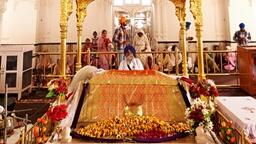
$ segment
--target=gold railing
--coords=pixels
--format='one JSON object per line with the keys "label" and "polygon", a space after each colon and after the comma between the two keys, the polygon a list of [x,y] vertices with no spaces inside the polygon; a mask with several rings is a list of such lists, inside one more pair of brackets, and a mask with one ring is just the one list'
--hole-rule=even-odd
{"label": "gold railing", "polygon": [[[237,52],[235,51],[219,50],[215,50],[217,51],[204,51],[204,55],[212,55],[209,60],[204,60],[204,64],[205,74],[207,77],[216,76],[234,76],[236,80],[237,81],[233,84],[217,84],[218,87],[238,87],[239,85],[239,77],[238,64],[236,63],[235,69],[231,71],[225,70],[224,67],[225,62],[224,64],[225,59],[224,57],[226,53],[235,53],[237,56]],[[139,52],[137,53],[138,55],[143,54],[152,54],[153,56],[153,63],[154,65],[159,56],[165,54],[174,54],[175,56],[175,71],[169,71],[171,70],[163,71],[168,74],[182,75],[181,68],[178,63],[178,54],[182,52],[155,51],[151,51],[153,52]],[[88,64],[92,64],[92,61],[97,61],[98,55],[100,54],[115,55],[116,59],[116,64],[120,64],[119,55],[123,53],[117,52],[92,52],[89,50],[86,52],[82,52],[82,55],[86,55],[87,59],[86,63]],[[61,76],[61,74],[53,74],[53,67],[49,68],[48,72],[46,71],[47,67],[46,66],[42,68],[43,72],[41,76],[47,81],[52,78]],[[37,52],[36,54],[40,56],[38,57],[43,57],[48,55],[52,57],[57,56],[57,57],[61,54],[58,52]],[[73,73],[66,74],[67,77],[73,77],[75,73],[75,56],[73,59],[74,63],[73,68]],[[197,76],[199,72],[196,72],[193,70],[188,73],[191,76]],[[196,56],[198,52],[194,51],[190,51],[189,50],[188,55],[192,55]],[[211,67],[212,64],[209,64],[209,62],[214,63],[218,66],[219,70],[216,70],[216,67]],[[72,55],[74,56],[78,53],[74,52],[67,52],[67,55]],[[192,59],[193,63],[196,59]],[[219,59],[214,58],[219,56]],[[218,59],[218,62],[214,61]],[[57,64],[54,65],[57,66]],[[109,68],[112,69],[112,67]],[[32,76],[35,77],[35,75]]]}
{"label": "gold railing", "polygon": [[[36,143],[36,139],[34,135],[34,132],[33,131],[35,126],[38,126],[39,124],[37,121],[27,132],[23,133],[21,133],[21,137],[19,139],[16,143],[17,144],[31,144]],[[49,137],[52,132],[53,127],[52,129],[53,124],[52,123],[48,121],[47,125],[46,126],[46,130],[47,128],[46,134],[48,134],[47,136]],[[42,118],[47,119],[45,114],[44,116],[43,114]]]}

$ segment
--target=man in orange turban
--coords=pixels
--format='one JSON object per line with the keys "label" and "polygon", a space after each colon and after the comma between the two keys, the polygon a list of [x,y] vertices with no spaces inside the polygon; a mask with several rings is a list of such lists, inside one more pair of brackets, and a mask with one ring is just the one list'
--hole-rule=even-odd
{"label": "man in orange turban", "polygon": [[119,55],[119,60],[122,61],[124,57],[123,52],[124,49],[127,44],[128,44],[129,38],[127,30],[126,31],[127,19],[123,16],[122,15],[119,19],[120,28],[119,26],[115,31],[114,35],[113,36],[113,42],[114,42],[118,52],[122,53],[120,54]]}

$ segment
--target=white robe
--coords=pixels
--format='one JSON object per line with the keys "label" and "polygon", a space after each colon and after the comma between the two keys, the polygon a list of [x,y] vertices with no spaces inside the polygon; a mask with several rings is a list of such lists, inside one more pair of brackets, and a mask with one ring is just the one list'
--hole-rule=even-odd
{"label": "white robe", "polygon": [[[135,34],[134,39],[133,44],[137,52],[151,52],[151,49],[149,41],[147,37],[144,32],[144,31],[141,30],[137,31],[143,33],[143,36],[141,37],[140,38],[136,32],[136,36]],[[138,54],[138,58],[140,58],[140,60],[141,60],[143,64],[145,64],[147,60],[147,57],[152,57],[152,54],[148,53],[149,54]]]}
{"label": "white robe", "polygon": [[[129,65],[129,66],[131,69],[132,70],[144,70],[144,68],[142,64],[142,63],[139,58],[133,58]],[[121,62],[118,69],[121,70],[131,70],[128,68],[128,64],[126,60],[126,59],[122,61]]]}

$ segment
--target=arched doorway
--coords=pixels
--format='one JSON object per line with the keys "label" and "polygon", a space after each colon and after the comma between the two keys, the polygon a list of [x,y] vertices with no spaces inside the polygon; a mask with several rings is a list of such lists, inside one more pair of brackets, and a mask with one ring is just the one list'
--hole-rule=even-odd
{"label": "arched doorway", "polygon": [[152,0],[113,0],[113,5],[112,9],[113,17],[113,30],[117,28],[119,25],[119,24],[118,20],[120,16],[124,16],[127,18],[128,22],[127,27],[129,33],[129,37],[131,38],[132,41],[134,34],[138,29],[142,29],[150,40],[152,37],[152,23],[153,9],[153,5]]}

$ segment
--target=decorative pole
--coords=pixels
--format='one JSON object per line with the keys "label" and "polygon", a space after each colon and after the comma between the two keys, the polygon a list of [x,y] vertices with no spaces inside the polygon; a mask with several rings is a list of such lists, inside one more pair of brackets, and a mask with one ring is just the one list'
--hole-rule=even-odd
{"label": "decorative pole", "polygon": [[190,10],[193,16],[195,21],[196,33],[197,40],[198,58],[198,80],[202,80],[206,78],[205,76],[204,69],[203,52],[203,48],[202,31],[202,25],[203,27],[202,20],[202,9],[201,4],[202,6],[201,0],[190,0]]}
{"label": "decorative pole", "polygon": [[187,55],[186,38],[186,12],[185,5],[186,1],[184,0],[170,0],[175,4],[176,16],[177,16],[180,23],[179,39],[180,47],[182,51],[182,62],[183,76],[188,77],[187,60]]}
{"label": "decorative pole", "polygon": [[87,6],[93,1],[95,0],[76,0],[77,9],[76,9],[77,25],[77,56],[76,71],[78,71],[82,67],[81,63],[82,49],[82,31],[83,27],[82,29],[83,22],[85,18],[87,15]]}
{"label": "decorative pole", "polygon": [[72,12],[73,7],[72,4],[72,0],[60,0],[61,7],[60,22],[61,43],[60,56],[61,65],[61,69],[60,74],[61,72],[62,77],[66,77],[66,48],[67,32],[67,25],[68,19]]}

